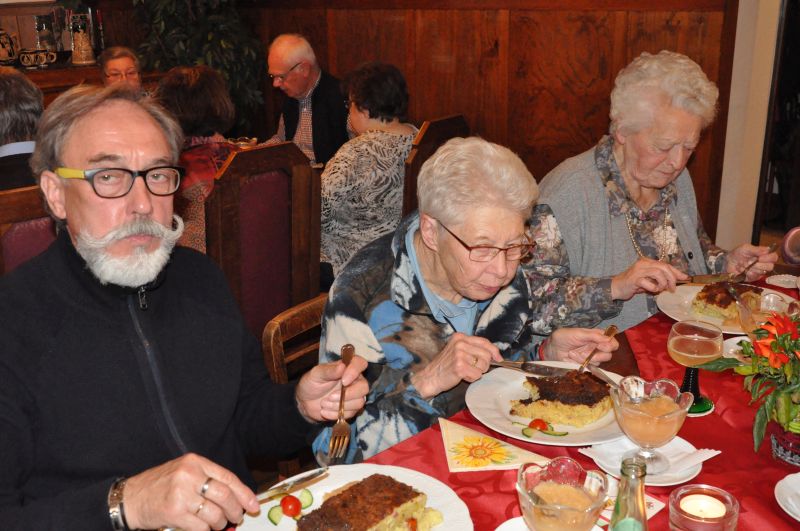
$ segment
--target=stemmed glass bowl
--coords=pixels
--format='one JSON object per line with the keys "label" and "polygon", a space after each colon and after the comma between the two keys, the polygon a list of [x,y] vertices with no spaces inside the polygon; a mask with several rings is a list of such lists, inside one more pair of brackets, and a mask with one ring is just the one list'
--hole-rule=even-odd
{"label": "stemmed glass bowl", "polygon": [[671,358],[678,363],[686,367],[683,381],[680,390],[693,393],[694,400],[689,410],[689,416],[701,416],[713,412],[714,405],[712,401],[700,393],[699,386],[699,372],[696,366],[712,361],[722,356],[723,348],[723,337],[721,329],[715,325],[706,322],[693,320],[685,320],[673,324],[668,337],[667,349]]}
{"label": "stemmed glass bowl", "polygon": [[606,475],[596,470],[587,471],[571,457],[555,457],[545,467],[532,463],[522,464],[519,470],[516,487],[524,520],[529,529],[539,531],[589,531],[595,524],[600,513],[605,506],[608,485]]}
{"label": "stemmed glass bowl", "polygon": [[617,421],[627,437],[639,447],[625,454],[623,458],[637,457],[646,463],[647,474],[659,474],[669,470],[669,460],[656,450],[670,442],[677,434],[684,422],[687,412],[693,401],[693,395],[689,392],[682,392],[674,381],[667,379],[661,379],[654,381],[647,381],[637,376],[629,376],[620,380],[618,388],[612,388],[610,392]]}

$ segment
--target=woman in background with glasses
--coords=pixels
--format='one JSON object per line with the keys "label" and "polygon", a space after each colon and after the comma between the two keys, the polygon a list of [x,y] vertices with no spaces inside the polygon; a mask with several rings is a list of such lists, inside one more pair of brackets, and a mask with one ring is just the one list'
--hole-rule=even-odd
{"label": "woman in background with glasses", "polygon": [[394,65],[372,62],[361,66],[346,76],[342,84],[344,93],[348,95],[349,124],[357,136],[344,144],[327,164],[321,178],[321,260],[323,264],[321,272],[321,285],[325,291],[350,257],[366,244],[396,228],[401,219],[405,160],[410,152],[417,128],[405,122],[409,99],[405,78]]}
{"label": "woman in background with glasses", "polygon": [[[531,251],[525,224],[538,195],[537,184],[520,159],[506,148],[475,137],[450,139],[423,166],[418,179],[419,212],[406,217],[395,231],[368,244],[351,258],[333,285],[323,319],[319,361],[338,360],[342,345],[352,343],[356,353],[371,363],[365,373],[370,385],[365,408],[352,424],[353,434],[345,461],[359,462],[429,427],[439,417],[448,417],[465,407],[465,388],[485,373],[493,359],[568,359],[581,362],[595,346],[601,350],[592,360],[606,361],[617,346],[616,340],[603,337],[602,330],[564,329],[555,331],[547,342],[537,345],[533,323],[549,321],[547,316],[531,315],[528,287],[518,265]],[[327,452],[331,428],[326,428],[315,440],[313,447],[319,454]]]}

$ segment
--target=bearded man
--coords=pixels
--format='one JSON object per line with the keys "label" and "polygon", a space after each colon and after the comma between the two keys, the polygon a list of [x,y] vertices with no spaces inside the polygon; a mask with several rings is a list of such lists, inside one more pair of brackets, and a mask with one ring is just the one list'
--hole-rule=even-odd
{"label": "bearded man", "polygon": [[41,120],[32,164],[48,207],[62,230],[49,250],[0,279],[0,491],[0,520],[4,529],[113,530],[177,527],[186,530],[221,529],[259,507],[244,457],[261,453],[280,457],[307,443],[318,422],[337,417],[340,383],[348,387],[345,409],[349,417],[363,406],[367,385],[361,374],[367,363],[358,357],[347,368],[340,362],[316,366],[295,385],[277,385],[268,380],[257,340],[247,331],[221,272],[206,257],[189,249],[173,248],[184,224],[173,212],[172,199],[184,171],[175,165],[182,142],[180,128],[167,112],[134,89],[121,85],[106,88],[83,86],[68,91],[51,104]]}

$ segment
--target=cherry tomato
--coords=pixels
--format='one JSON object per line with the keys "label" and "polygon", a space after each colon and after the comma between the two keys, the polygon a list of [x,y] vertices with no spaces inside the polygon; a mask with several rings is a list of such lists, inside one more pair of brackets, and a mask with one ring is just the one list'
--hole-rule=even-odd
{"label": "cherry tomato", "polygon": [[540,431],[549,429],[548,423],[541,419],[538,418],[531,421],[528,426],[529,428]]}
{"label": "cherry tomato", "polygon": [[290,517],[294,517],[299,515],[301,511],[301,504],[300,500],[296,497],[292,495],[288,495],[283,497],[280,502],[283,514]]}

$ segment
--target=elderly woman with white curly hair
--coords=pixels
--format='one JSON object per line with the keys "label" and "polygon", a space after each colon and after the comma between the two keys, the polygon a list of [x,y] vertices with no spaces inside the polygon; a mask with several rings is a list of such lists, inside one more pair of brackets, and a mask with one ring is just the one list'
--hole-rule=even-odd
{"label": "elderly woman with white curly hair", "polygon": [[[448,417],[464,407],[467,384],[481,378],[493,360],[542,358],[581,361],[596,347],[601,351],[592,361],[608,360],[618,343],[612,338],[605,338],[601,330],[581,329],[560,329],[539,345],[531,322],[543,319],[531,313],[531,298],[519,265],[532,250],[525,225],[538,194],[537,184],[520,159],[506,148],[475,137],[448,141],[423,166],[418,179],[419,212],[404,219],[395,231],[372,242],[355,254],[334,282],[323,320],[320,362],[339,359],[342,345],[354,344],[356,353],[370,362],[365,375],[371,385],[364,410],[354,420],[346,462],[360,461],[430,426],[440,416]],[[317,453],[327,452],[331,429],[327,428],[314,441]]]}
{"label": "elderly woman with white curly hair", "polygon": [[677,281],[690,275],[722,272],[739,273],[753,258],[758,260],[746,277],[753,281],[772,269],[777,256],[765,247],[742,245],[728,253],[714,244],[705,231],[698,213],[693,185],[686,164],[700,140],[701,131],[715,119],[718,90],[696,63],[684,55],[664,50],[655,55],[644,52],[618,74],[611,96],[610,134],[589,150],[565,161],[545,176],[540,185],[542,194],[531,223],[537,248],[526,272],[534,300],[543,300],[541,311],[555,312],[559,317],[553,324],[607,325],[612,323],[624,329],[641,322],[657,311],[653,294],[674,289]]}

